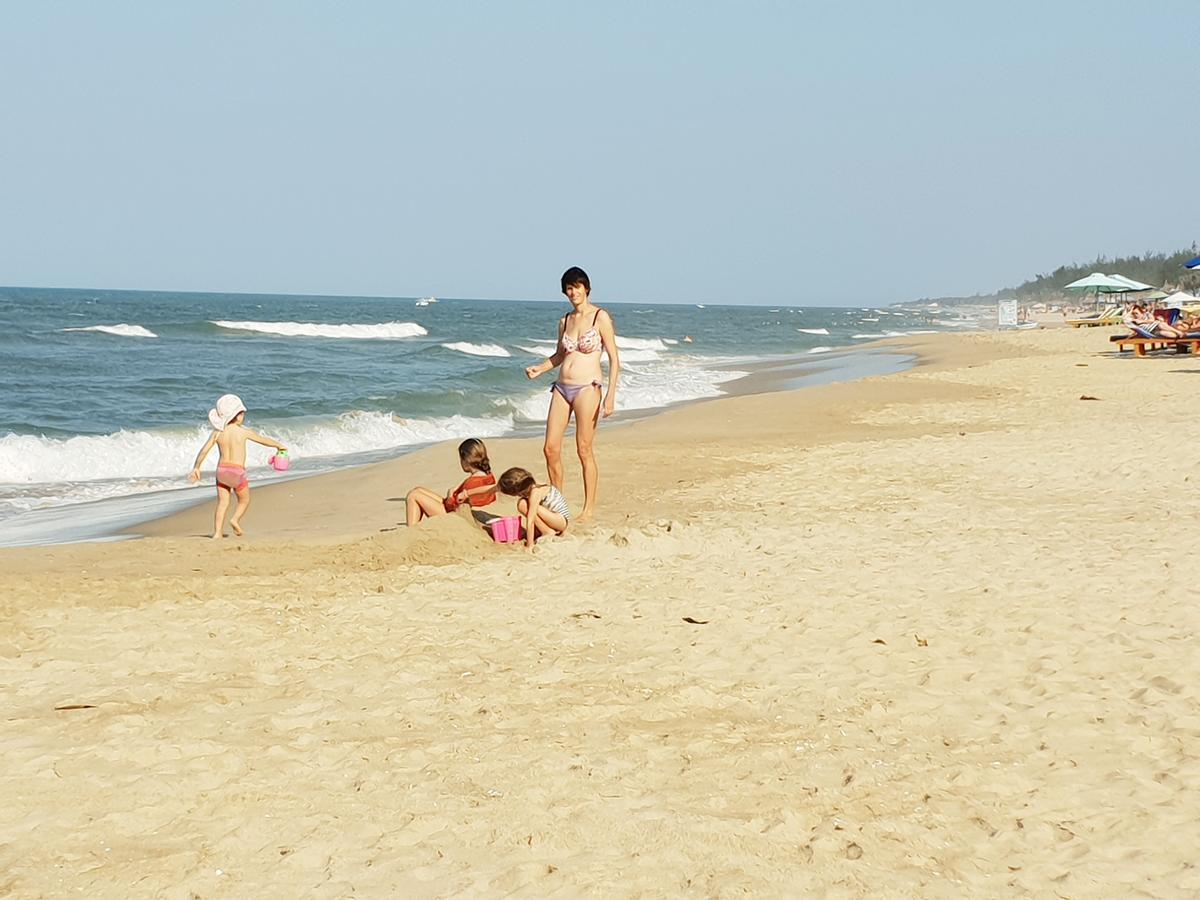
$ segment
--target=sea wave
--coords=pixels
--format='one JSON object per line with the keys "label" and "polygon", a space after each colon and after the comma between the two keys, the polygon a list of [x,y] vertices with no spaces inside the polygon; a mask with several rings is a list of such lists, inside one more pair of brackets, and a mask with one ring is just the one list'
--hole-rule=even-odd
{"label": "sea wave", "polygon": [[824,328],[797,328],[796,331],[803,333],[817,335],[828,335],[829,333],[828,329]]}
{"label": "sea wave", "polygon": [[808,351],[809,354],[817,354],[830,352],[834,350],[834,347],[822,346],[811,348]]}
{"label": "sea wave", "polygon": [[620,350],[645,350],[664,351],[668,349],[668,346],[664,339],[656,338],[636,338],[619,335],[617,337],[617,344]]}
{"label": "sea wave", "polygon": [[130,337],[155,338],[159,336],[143,326],[123,323],[115,325],[95,325],[83,327],[75,327],[60,329],[64,332],[99,332],[117,336]]}
{"label": "sea wave", "polygon": [[[624,338],[618,336],[617,342],[622,362],[650,362],[660,359],[660,354],[668,349],[668,339],[650,339]],[[530,344],[517,344],[518,350],[536,357],[548,357],[554,352],[555,341],[531,341]]]}
{"label": "sea wave", "polygon": [[[682,402],[718,396],[722,395],[721,384],[745,376],[746,372],[736,369],[737,360],[729,360],[730,369],[718,369],[695,365],[696,360],[681,359],[644,366],[639,365],[623,368],[617,404],[619,410],[655,409]],[[548,382],[543,388],[522,398],[512,398],[495,401],[497,407],[508,411],[518,425],[544,421],[548,410],[550,386]]]}
{"label": "sea wave", "polygon": [[511,353],[503,347],[495,344],[475,344],[466,342],[441,343],[443,348],[470,355],[488,357],[510,357]]}
{"label": "sea wave", "polygon": [[418,323],[397,321],[371,324],[342,323],[338,324],[290,322],[235,321],[217,320],[211,323],[223,329],[292,337],[312,337],[346,339],[399,339],[427,335],[427,330]]}
{"label": "sea wave", "polygon": [[[65,438],[10,434],[0,437],[0,471],[4,484],[26,485],[143,479],[176,476],[181,482],[197,452],[210,432],[206,427],[189,429],[122,431],[106,435],[83,435]],[[460,437],[500,435],[512,429],[512,417],[479,417],[453,416],[407,419],[384,412],[350,411],[337,416],[255,423],[257,428],[287,445],[294,460],[329,458],[404,447]],[[247,467],[265,467],[273,450],[254,444],[247,445]],[[207,459],[207,468],[215,468],[216,453]]]}

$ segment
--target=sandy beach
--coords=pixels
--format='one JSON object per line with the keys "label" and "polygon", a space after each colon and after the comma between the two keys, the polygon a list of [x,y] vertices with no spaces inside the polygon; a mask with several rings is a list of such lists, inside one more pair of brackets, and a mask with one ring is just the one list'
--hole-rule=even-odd
{"label": "sandy beach", "polygon": [[[1186,398],[1200,371],[1193,357],[1116,358],[1100,330],[1046,330],[901,338],[922,363],[897,376],[704,402],[601,433],[599,519],[529,553],[493,543],[464,516],[404,528],[402,496],[415,483],[442,489],[459,479],[452,447],[256,491],[246,539],[208,542],[209,504],[146,526],[146,540],[0,551],[4,701],[0,895],[17,897],[870,896],[1180,897],[1200,894],[1200,653],[1192,542],[1197,522],[1200,426]],[[539,441],[488,440],[494,466],[541,469]],[[578,465],[568,458],[568,499],[579,505]]]}

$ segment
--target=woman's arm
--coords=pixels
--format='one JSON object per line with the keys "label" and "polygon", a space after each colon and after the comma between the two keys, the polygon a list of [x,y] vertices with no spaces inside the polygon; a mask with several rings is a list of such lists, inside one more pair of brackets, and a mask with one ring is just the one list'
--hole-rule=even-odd
{"label": "woman's arm", "polygon": [[215,444],[217,439],[217,433],[214,431],[205,443],[196,458],[192,469],[188,476],[188,480],[192,482],[197,482],[200,478],[200,469],[204,460]]}
{"label": "woman's arm", "polygon": [[566,323],[566,315],[559,322],[557,333],[557,340],[555,352],[549,357],[539,363],[526,367],[525,372],[528,379],[534,379],[545,373],[558,367],[562,362],[565,355],[562,348],[562,338]]}
{"label": "woman's arm", "polygon": [[602,415],[607,418],[613,414],[620,373],[619,349],[617,345],[614,325],[610,314],[606,311],[602,311],[597,323],[604,348],[609,359],[608,389],[602,405]]}

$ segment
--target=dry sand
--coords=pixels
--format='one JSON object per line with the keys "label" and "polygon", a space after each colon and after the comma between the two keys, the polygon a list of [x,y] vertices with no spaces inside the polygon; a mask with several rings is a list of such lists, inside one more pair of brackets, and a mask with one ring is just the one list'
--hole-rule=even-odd
{"label": "dry sand", "polygon": [[[148,540],[0,553],[4,703],[0,894],[22,897],[857,896],[1191,897],[1200,893],[1200,714],[1196,562],[1199,424],[1188,393],[1200,375],[1193,358],[1116,359],[1097,330],[929,336],[912,344],[925,364],[895,377],[704,403],[602,433],[600,521],[533,552],[494,545],[458,515],[407,531],[398,497],[416,480],[440,489],[457,479],[450,447],[395,462],[257,491],[247,540],[203,541],[208,507],[156,523]],[[535,441],[489,441],[497,466],[537,463]],[[568,467],[569,497],[578,502],[577,467]]]}

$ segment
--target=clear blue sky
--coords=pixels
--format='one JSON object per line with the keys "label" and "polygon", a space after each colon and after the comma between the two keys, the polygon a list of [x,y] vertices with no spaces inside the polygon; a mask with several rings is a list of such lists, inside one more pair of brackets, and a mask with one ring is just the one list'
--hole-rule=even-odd
{"label": "clear blue sky", "polygon": [[0,285],[550,299],[566,265],[588,268],[599,300],[852,304],[992,290],[1066,262],[1153,249],[1178,249],[1197,239],[1195,176],[1199,137],[1200,19],[1192,2],[624,3],[0,2]]}

